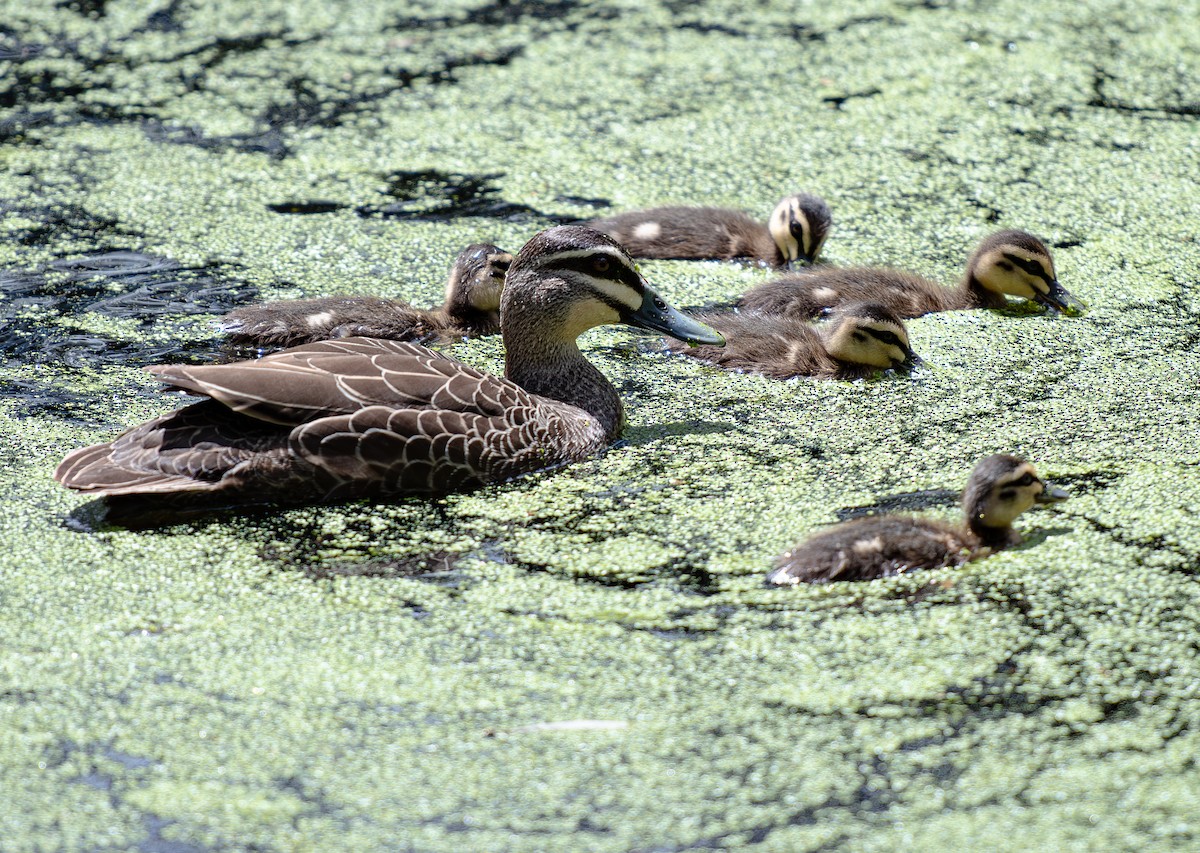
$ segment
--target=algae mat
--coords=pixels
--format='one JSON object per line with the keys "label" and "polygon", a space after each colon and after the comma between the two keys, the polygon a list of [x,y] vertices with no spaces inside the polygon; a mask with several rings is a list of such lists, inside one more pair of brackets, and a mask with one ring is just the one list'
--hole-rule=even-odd
{"label": "algae mat", "polygon": [[[683,3],[229,3],[6,0],[0,12],[0,294],[3,400],[0,418],[0,845],[5,851],[414,850],[1194,849],[1200,842],[1200,478],[1197,434],[1200,112],[1198,3],[1095,2],[1034,8],[1021,2]],[[723,203],[762,213],[796,188],[823,193],[836,213],[830,263],[892,263],[952,281],[973,243],[995,227],[1026,227],[1053,245],[1062,283],[1091,307],[1079,320],[1026,312],[960,312],[911,322],[925,370],[856,384],[766,381],[660,355],[653,339],[615,328],[588,333],[585,348],[629,402],[627,441],[592,463],[447,500],[291,510],[142,533],[87,527],[92,510],[49,479],[63,453],[174,406],[137,366],[222,357],[208,320],[246,301],[340,291],[390,294],[432,304],[455,251],[482,238],[514,249],[542,226],[664,201]],[[773,556],[847,509],[904,503],[944,517],[973,460],[997,449],[1025,454],[1074,498],[1023,518],[1026,545],[963,569],[864,584],[778,591],[761,584]],[[753,266],[647,262],[646,276],[679,305],[719,304],[768,275]],[[494,370],[502,361],[496,341],[455,344],[453,354]]]}

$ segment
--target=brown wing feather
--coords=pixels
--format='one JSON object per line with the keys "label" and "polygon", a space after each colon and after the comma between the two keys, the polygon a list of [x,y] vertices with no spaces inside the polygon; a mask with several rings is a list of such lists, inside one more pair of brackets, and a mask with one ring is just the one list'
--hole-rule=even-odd
{"label": "brown wing feather", "polygon": [[412,343],[362,338],[349,338],[337,341],[325,341],[293,348],[255,360],[222,365],[163,365],[147,369],[170,386],[214,398],[235,411],[272,423],[294,425],[332,414],[351,413],[363,407],[380,404],[401,407],[453,407],[457,398],[452,390],[464,381],[469,383],[492,377],[433,351]]}
{"label": "brown wing feather", "polygon": [[[504,480],[585,458],[605,446],[605,432],[597,420],[577,408],[527,392],[509,380],[484,374],[460,363],[412,345],[397,342],[349,339],[303,347],[250,363],[274,362],[257,374],[247,373],[244,365],[157,368],[154,373],[180,387],[211,394],[213,398],[173,412],[130,430],[109,443],[73,452],[61,463],[55,477],[66,486],[120,499],[109,506],[128,523],[142,515],[161,523],[174,505],[186,514],[236,503],[302,503],[379,495],[441,493]],[[339,408],[316,412],[318,401],[331,397]],[[299,422],[278,424],[282,414]],[[162,495],[157,504],[144,498],[150,494]]]}

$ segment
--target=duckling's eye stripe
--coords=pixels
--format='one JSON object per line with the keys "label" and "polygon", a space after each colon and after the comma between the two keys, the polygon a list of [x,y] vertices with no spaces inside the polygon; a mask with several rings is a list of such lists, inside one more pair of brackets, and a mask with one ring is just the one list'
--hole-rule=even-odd
{"label": "duckling's eye stripe", "polygon": [[1019,267],[1024,271],[1029,274],[1040,278],[1048,284],[1053,283],[1053,278],[1045,270],[1041,263],[1035,260],[1027,260],[1015,255],[1008,253],[1002,253],[1004,258]]}
{"label": "duckling's eye stripe", "polygon": [[879,330],[867,327],[864,330],[873,337],[886,344],[898,346],[902,345],[899,339],[893,332]]}

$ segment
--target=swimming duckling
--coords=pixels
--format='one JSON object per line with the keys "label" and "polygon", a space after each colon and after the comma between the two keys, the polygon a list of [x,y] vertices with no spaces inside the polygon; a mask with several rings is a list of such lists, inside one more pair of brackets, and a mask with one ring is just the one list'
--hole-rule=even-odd
{"label": "swimming duckling", "polygon": [[627,253],[607,236],[583,227],[563,226],[537,234],[522,249],[510,267],[502,299],[501,324],[506,353],[505,377],[494,376],[413,343],[357,337],[306,344],[255,360],[217,365],[162,365],[148,370],[169,387],[209,398],[133,428],[109,442],[71,452],[57,468],[54,478],[65,486],[107,498],[109,520],[144,527],[235,504],[328,502],[360,497],[437,494],[498,482],[588,458],[619,437],[626,419],[615,387],[578,351],[576,336],[597,325],[623,323],[710,345],[720,345],[720,335],[671,308],[641,277]]}
{"label": "swimming duckling", "polygon": [[880,304],[863,302],[845,306],[819,328],[796,318],[744,313],[713,313],[697,315],[705,323],[720,331],[728,342],[724,348],[701,346],[691,348],[668,342],[670,350],[710,362],[725,369],[752,372],[779,379],[806,376],[824,379],[850,380],[865,377],[884,369],[908,369],[921,362],[910,346],[906,328],[901,320]]}
{"label": "swimming duckling", "polygon": [[954,288],[944,287],[919,276],[888,268],[816,268],[768,281],[746,292],[737,303],[743,310],[805,318],[815,317],[827,310],[851,301],[869,300],[883,304],[901,318],[911,318],[934,312],[965,309],[1003,307],[1008,295],[1032,300],[1070,314],[1080,313],[1085,307],[1058,283],[1050,250],[1037,238],[1020,230],[1004,230],[986,237],[970,257],[962,283]]}
{"label": "swimming duckling", "polygon": [[499,310],[504,279],[513,257],[491,244],[472,244],[458,255],[451,269],[444,305],[434,310],[418,310],[406,302],[378,297],[337,295],[329,297],[281,301],[240,308],[229,313],[218,321],[218,327],[229,335],[230,343],[237,346],[264,348],[292,346],[316,341],[355,336],[421,342],[462,337],[494,334],[500,331]]}
{"label": "swimming duckling", "polygon": [[661,207],[624,213],[591,221],[587,225],[610,235],[624,246],[633,257],[672,259],[722,259],[749,258],[776,267],[790,267],[795,260],[814,263],[829,232],[832,220],[830,211],[824,199],[801,192],[780,201],[765,226],[740,211],[715,207]]}
{"label": "swimming duckling", "polygon": [[983,458],[972,470],[962,500],[966,525],[956,526],[929,519],[904,515],[887,515],[862,518],[835,525],[780,556],[767,582],[782,585],[882,578],[914,570],[955,567],[1019,543],[1021,538],[1011,525],[1020,514],[1037,504],[1047,504],[1067,499],[1068,493],[1041,481],[1033,465],[1017,456],[998,454]]}

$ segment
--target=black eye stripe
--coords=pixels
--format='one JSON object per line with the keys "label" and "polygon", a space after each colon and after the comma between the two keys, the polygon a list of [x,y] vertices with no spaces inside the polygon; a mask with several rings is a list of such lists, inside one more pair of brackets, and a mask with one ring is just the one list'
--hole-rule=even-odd
{"label": "black eye stripe", "polygon": [[902,346],[902,342],[895,333],[888,331],[883,331],[871,328],[865,328],[864,330],[873,337],[886,344],[897,346]]}
{"label": "black eye stripe", "polygon": [[[594,277],[607,279],[621,282],[632,288],[640,294],[643,290],[640,276],[624,262],[606,253],[600,253],[594,255],[566,258],[552,262],[552,266],[577,272]],[[598,257],[607,260],[610,265],[607,271],[599,274],[594,267],[594,260]]]}
{"label": "black eye stripe", "polygon": [[1007,253],[1003,253],[1003,257],[1020,268],[1027,273],[1040,278],[1049,284],[1055,280],[1046,272],[1041,263],[1035,260],[1026,260],[1017,256]]}

